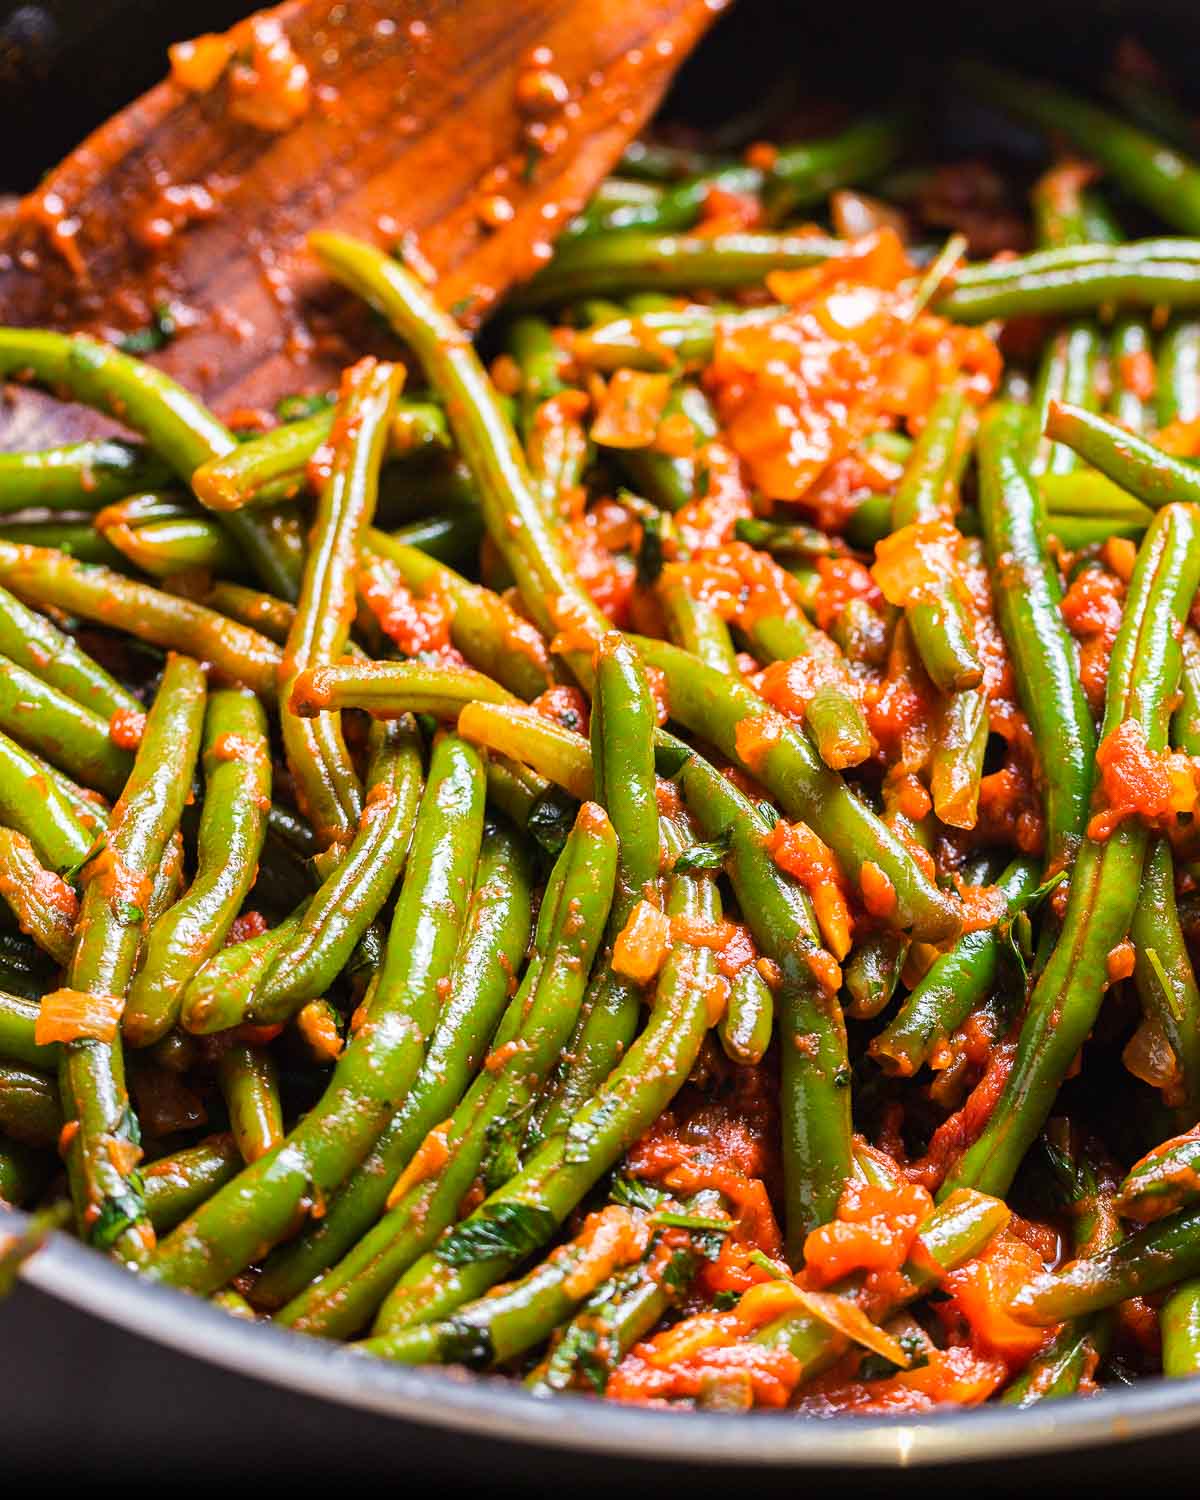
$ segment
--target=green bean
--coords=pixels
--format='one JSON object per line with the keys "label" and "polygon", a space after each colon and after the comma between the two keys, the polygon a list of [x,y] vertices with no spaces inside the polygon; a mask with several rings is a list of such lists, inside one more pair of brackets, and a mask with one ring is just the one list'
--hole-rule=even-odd
{"label": "green bean", "polygon": [[[544,633],[553,637],[561,627],[585,628],[598,639],[609,625],[579,581],[561,541],[547,517],[507,415],[463,330],[440,309],[420,282],[396,262],[347,237],[322,233],[311,236],[310,246],[326,269],[377,308],[416,355],[445,401],[457,445],[479,486],[481,507],[489,535],[512,572],[527,610]],[[587,672],[587,657],[572,670]]]}
{"label": "green bean", "polygon": [[891,532],[891,518],[892,504],[890,498],[883,494],[872,493],[862,500],[847,519],[844,536],[851,546],[867,551],[871,550]]}
{"label": "green bean", "polygon": [[639,900],[656,885],[660,859],[660,823],[657,806],[654,747],[655,707],[637,654],[619,636],[606,636],[598,649],[590,726],[593,796],[606,810],[618,839],[617,878],[602,958],[585,996],[581,1013],[556,1076],[535,1113],[528,1137],[531,1142],[565,1128],[612,1070],[634,1038],[640,1017],[642,995],[639,984],[612,968],[612,948]]}
{"label": "green bean", "polygon": [[[1086,836],[1076,858],[1060,935],[1029,999],[1012,1071],[988,1124],[951,1173],[946,1186],[971,1185],[1005,1190],[1042,1124],[1068,1068],[1091,1029],[1109,980],[1107,966],[1109,952],[1125,939],[1136,905],[1148,834],[1143,822],[1125,820],[1105,839]],[[1102,736],[1107,736],[1129,719],[1139,728],[1151,750],[1166,748],[1170,700],[1179,678],[1182,624],[1200,579],[1200,551],[1196,550],[1200,513],[1189,507],[1167,506],[1157,514],[1140,549],[1111,660]]]}
{"label": "green bean", "polygon": [[735,523],[735,538],[777,556],[807,559],[825,556],[844,556],[848,549],[841,539],[813,526],[799,524],[774,522],[753,518],[742,518]]}
{"label": "green bean", "polygon": [[[142,431],[153,451],[187,484],[198,465],[234,451],[238,444],[232,434],[187,391],[160,371],[93,339],[7,328],[0,331],[0,373],[9,377],[28,376],[54,388],[65,388],[75,398]],[[265,527],[252,517],[234,515],[225,523],[267,588],[291,598],[295,592],[296,573]]]}
{"label": "green bean", "polygon": [[[1067,315],[1094,312],[1113,306],[1191,308],[1200,305],[1200,266],[1188,255],[1176,259],[1134,258],[1140,246],[1137,242],[1110,250],[1104,259],[1038,266],[1033,255],[1005,262],[1005,278],[984,280],[968,272],[959,273],[951,287],[936,298],[935,311],[945,317],[968,324],[981,324],[997,318]],[[1185,248],[1192,242],[1179,242]]]}
{"label": "green bean", "polygon": [[[169,656],[127,786],[110,817],[104,861],[86,881],[66,983],[68,990],[124,1002],[145,928],[152,881],[181,816],[199,749],[205,702],[204,672],[197,662],[183,656]],[[65,1116],[78,1124],[65,1155],[80,1235],[93,1244],[112,1248],[124,1260],[140,1260],[148,1250],[144,1203],[129,1176],[137,1156],[136,1126],[125,1090],[120,1039],[102,1040],[87,1036],[64,1043],[58,1072]]]}
{"label": "green bean", "polygon": [[11,1140],[0,1139],[0,1205],[22,1207],[34,1202],[44,1189],[52,1174],[55,1160],[52,1154]]}
{"label": "green bean", "polygon": [[522,384],[518,418],[529,467],[550,516],[569,509],[590,458],[592,448],[580,414],[552,400],[567,388],[557,371],[563,352],[553,338],[549,325],[537,317],[517,318],[509,332],[509,347],[521,374]]}
{"label": "green bean", "polygon": [[684,417],[690,425],[695,453],[687,456],[667,454],[652,446],[622,450],[617,455],[622,467],[638,490],[655,504],[674,514],[698,496],[702,491],[703,450],[718,434],[719,424],[709,399],[699,386],[687,383],[673,386],[664,409],[664,419]]}
{"label": "green bean", "polygon": [[1124,237],[1102,198],[1088,187],[1092,169],[1071,161],[1055,163],[1035,184],[1030,195],[1036,243],[1039,248],[1118,243]]}
{"label": "green bean", "polygon": [[1065,133],[1082,151],[1105,167],[1113,181],[1172,225],[1188,233],[1200,233],[1200,165],[1160,141],[1102,109],[1056,88],[999,68],[973,63],[958,66],[958,78],[975,94],[1052,132]]}
{"label": "green bean", "polygon": [[225,1187],[163,1242],[144,1269],[152,1279],[207,1292],[218,1288],[294,1230],[303,1207],[325,1201],[365,1157],[410,1088],[440,1008],[439,982],[447,973],[478,857],[482,826],[483,771],[475,751],[448,734],[436,743],[403,883],[390,930],[385,963],[365,1003],[362,1022],[339,1057],[325,1094],[284,1140]]}
{"label": "green bean", "polygon": [[[334,408],[330,406],[298,421],[286,423],[201,464],[190,477],[194,489],[201,502],[214,511],[225,512],[275,499],[289,498],[307,485],[306,468],[316,451],[328,442],[335,426]],[[398,401],[386,434],[388,458],[402,458],[420,451],[445,449],[449,444],[444,414],[434,403],[403,400]]]}
{"label": "green bean", "polygon": [[713,158],[706,153],[685,147],[640,140],[631,141],[626,147],[619,161],[620,170],[630,176],[654,182],[671,181],[710,170],[715,163]]}
{"label": "green bean", "polygon": [[1045,517],[1044,528],[1047,535],[1055,537],[1063,549],[1074,551],[1101,545],[1112,538],[1123,538],[1136,541],[1141,541],[1148,524],[1149,516],[1144,520],[1114,520],[1051,514]]}
{"label": "green bean", "polygon": [[23,1144],[38,1147],[52,1146],[56,1144],[63,1125],[63,1116],[54,1079],[48,1075],[7,1064],[0,1064],[0,1131]]}
{"label": "green bean", "polygon": [[[713,949],[677,941],[661,973],[647,1024],[617,1066],[564,1132],[547,1138],[515,1176],[496,1191],[405,1273],[381,1308],[373,1330],[378,1336],[415,1322],[435,1322],[484,1293],[549,1238],[590,1189],[648,1127],[681,1088],[693,1066],[709,1026],[709,994],[717,974]],[[715,881],[701,873],[673,878],[667,912],[707,926],[720,920],[720,900]]]}
{"label": "green bean", "polygon": [[1134,980],[1146,1022],[1158,1028],[1174,1055],[1177,1078],[1167,1090],[1169,1101],[1185,1108],[1190,1119],[1200,1118],[1200,995],[1191,960],[1179,923],[1175,894],[1175,870],[1170,844],[1164,837],[1154,838],[1145,855],[1140,890],[1128,934],[1135,951]]}
{"label": "green bean", "polygon": [[[936,399],[892,501],[892,527],[897,530],[952,519],[952,496],[961,464],[964,439],[969,437],[967,404],[963,391],[951,385]],[[943,693],[975,688],[982,680],[982,667],[974,643],[971,624],[952,577],[946,577],[922,591],[922,598],[905,603],[905,614],[916,648],[933,682]]]}
{"label": "green bean", "polygon": [[132,767],[133,757],[110,737],[108,721],[12,661],[0,655],[0,728],[30,751],[46,759],[79,782],[112,798],[118,795]]}
{"label": "green bean", "polygon": [[533,423],[542,404],[567,388],[560,372],[563,352],[555,340],[549,324],[539,317],[529,316],[515,319],[507,331],[507,345],[521,375],[521,383],[518,413],[522,435],[528,443]]}
{"label": "green bean", "polygon": [[[1093,322],[1071,323],[1052,337],[1045,350],[1033,403],[1035,425],[1039,433],[1046,433],[1049,413],[1062,402],[1093,409],[1099,405],[1096,376],[1102,348],[1101,336]],[[1079,467],[1079,459],[1068,444],[1052,442],[1052,435],[1039,437],[1030,466],[1035,475],[1071,473]]]}
{"label": "green bean", "polygon": [[[57,977],[55,965],[28,938],[17,932],[0,932],[0,982],[9,993],[8,998],[35,1002],[53,986]],[[0,1057],[5,1055],[4,1048],[8,1034],[8,1020],[6,1016],[4,1000],[0,998]],[[54,1060],[58,1057],[55,1049]]]}
{"label": "green bean", "polygon": [[646,1261],[608,1280],[587,1300],[547,1356],[526,1378],[525,1384],[532,1394],[540,1396],[572,1388],[581,1372],[593,1387],[601,1385],[638,1340],[645,1336],[683,1294],[694,1277],[700,1258],[689,1245],[673,1249],[660,1275]]}
{"label": "green bean", "polygon": [[257,1316],[248,1301],[234,1287],[227,1287],[213,1294],[209,1300],[211,1305],[221,1309],[233,1317],[252,1322],[257,1321]]}
{"label": "green bean", "polygon": [[665,190],[655,182],[642,180],[636,176],[613,176],[605,179],[597,186],[584,210],[575,216],[564,231],[565,235],[583,234],[637,226],[641,215],[646,209],[661,202]]}
{"label": "green bean", "polygon": [[829,669],[821,678],[805,705],[805,723],[823,763],[836,771],[862,764],[871,753],[874,744],[859,697],[837,647],[826,635],[810,623],[797,605],[789,613],[757,614],[745,625],[745,634],[756,657],[768,661],[789,661],[808,656],[829,658]]}
{"label": "green bean", "polygon": [[291,712],[310,718],[347,708],[359,708],[381,717],[399,717],[410,712],[428,714],[440,718],[455,718],[466,703],[511,704],[513,696],[482,673],[469,668],[415,661],[371,662],[318,666],[302,672],[295,678],[290,700]]}
{"label": "green bean", "polygon": [[70,956],[77,906],[74,891],[58,875],[45,869],[39,862],[28,838],[12,829],[0,827],[0,895],[11,909],[22,931],[34,939],[38,946],[60,965],[67,963]]}
{"label": "green bean", "polygon": [[765,848],[767,825],[753,803],[697,755],[688,756],[677,776],[685,801],[707,837],[729,840],[728,873],[742,912],[760,950],[779,967],[781,982],[775,1000],[781,1044],[781,1094],[785,1216],[789,1254],[798,1258],[806,1232],[832,1216],[850,1171],[850,1079],[845,1028],[837,998],[822,986],[809,961],[819,951],[811,907],[802,889],[776,866]]}
{"label": "green bean", "polygon": [[92,511],[137,492],[164,487],[170,480],[170,468],[140,446],[109,438],[75,443],[34,452],[0,454],[0,513],[13,513],[32,508],[60,511]]}
{"label": "green bean", "polygon": [[[1039,244],[1050,249],[1098,243],[1117,243],[1122,237],[1118,226],[1109,218],[1101,200],[1084,188],[1085,173],[1070,162],[1047,173],[1033,191]],[[1033,403],[1038,434],[1043,433],[1050,400],[1068,400],[1095,410],[1099,405],[1097,375],[1103,350],[1102,334],[1092,321],[1084,321],[1070,325],[1050,341],[1043,354]],[[1077,470],[1080,462],[1070,450],[1039,436],[1032,464],[1035,473],[1065,474]]]}
{"label": "green bean", "polygon": [[82,564],[52,550],[0,542],[0,580],[17,594],[40,607],[51,606],[132,635],[164,649],[185,652],[207,662],[225,678],[244,683],[265,698],[276,691],[276,673],[282,654],[263,636],[207,608],[99,567]]}
{"label": "green bean", "polygon": [[58,1043],[37,1043],[35,1032],[39,1009],[37,1001],[0,991],[0,1060],[36,1069],[54,1068],[59,1061],[60,1048]]}
{"label": "green bean", "polygon": [[429,516],[425,519],[410,522],[388,533],[389,539],[400,545],[416,549],[432,559],[450,566],[461,568],[470,564],[477,554],[483,533],[483,524],[477,511],[457,511]]}
{"label": "green bean", "polygon": [[[1052,1170],[1065,1199],[1061,1206],[1068,1212],[1071,1223],[1071,1244],[1075,1254],[1085,1256],[1113,1248],[1123,1236],[1123,1227],[1115,1214],[1107,1164],[1091,1149],[1074,1145],[1068,1120],[1052,1121],[1045,1134]],[[1034,1355],[1019,1377],[1008,1386],[1000,1399],[1002,1404],[1024,1406],[1077,1393],[1082,1382],[1108,1353],[1115,1327],[1115,1316],[1109,1311],[1066,1322],[1051,1344]]]}
{"label": "green bean", "polygon": [[1162,1358],[1163,1374],[1169,1378],[1181,1378],[1200,1374],[1200,1280],[1192,1279],[1179,1284],[1165,1300],[1159,1312],[1159,1323],[1162,1339]]}
{"label": "green bean", "polygon": [[[977,1256],[1009,1219],[1009,1211],[1003,1202],[965,1188],[938,1205],[922,1224],[896,1288],[885,1295],[881,1308],[877,1299],[871,1309],[872,1318],[879,1319],[934,1289],[945,1274]],[[787,1350],[799,1364],[798,1381],[809,1379],[834,1363],[848,1348],[847,1338],[810,1313],[800,1312],[779,1317],[754,1334],[753,1343]],[[854,1297],[861,1293],[861,1278],[852,1277],[831,1287],[833,1293]]]}
{"label": "green bean", "polygon": [[742,1065],[755,1066],[763,1059],[770,1041],[774,1022],[774,999],[772,990],[752,963],[741,969],[731,982],[728,1005],[718,1027],[722,1048],[731,1060]]}
{"label": "green bean", "polygon": [[858,940],[843,965],[843,981],[847,997],[845,1013],[856,1020],[872,1020],[888,1006],[895,991],[910,946],[905,936],[885,929],[867,934]]}
{"label": "green bean", "polygon": [[1120,524],[1127,521],[1136,524],[1139,536],[1149,523],[1152,514],[1149,508],[1122,490],[1103,475],[1091,468],[1080,468],[1070,474],[1040,475],[1037,482],[1047,512],[1045,523],[1047,530],[1053,532],[1066,520],[1073,521]]}
{"label": "green bean", "polygon": [[1200,263],[1200,237],[1166,235],[1112,244],[1110,239],[1035,250],[1014,258],[996,258],[967,265],[957,275],[962,285],[974,287],[997,286],[1010,282],[1014,274],[1071,271],[1086,267],[1105,266],[1154,265],[1165,263]]}
{"label": "green bean", "polygon": [[471,742],[485,747],[492,753],[510,756],[579,800],[590,798],[594,792],[590,749],[583,736],[523,705],[497,705],[470,700],[459,713],[459,732]]}
{"label": "green bean", "polygon": [[984,417],[979,436],[980,506],[997,615],[1014,665],[1020,701],[1030,721],[1045,806],[1047,866],[1053,870],[1067,863],[1083,832],[1090,796],[1095,733],[1077,673],[1075,650],[1060,612],[1061,586],[1042,542],[1042,503],[1025,458],[1027,433],[1025,413],[1018,407],[1006,404],[993,407]]}
{"label": "green bean", "polygon": [[532,954],[522,983],[500,1022],[485,1066],[439,1133],[437,1155],[424,1164],[419,1152],[393,1188],[389,1212],[330,1273],[284,1308],[277,1321],[304,1331],[329,1336],[350,1334],[369,1320],[396,1279],[454,1221],[463,1194],[482,1169],[486,1183],[499,1173],[502,1180],[513,1171],[512,1144],[519,1136],[537,1088],[553,1064],[575,1020],[612,897],[616,871],[616,842],[610,822],[595,803],[586,803],[552,873],[539,916]]}
{"label": "green bean", "polygon": [[[478,1368],[506,1364],[544,1341],[562,1323],[570,1318],[594,1289],[597,1279],[608,1281],[611,1271],[609,1264],[589,1259],[592,1243],[605,1218],[617,1214],[629,1220],[628,1210],[609,1208],[589,1218],[578,1236],[556,1249],[520,1280],[494,1290],[461,1308],[449,1320],[408,1326],[382,1337],[370,1339],[358,1346],[361,1352],[404,1363],[462,1363]],[[614,1256],[618,1271],[638,1251],[639,1241],[632,1232]]]}
{"label": "green bean", "polygon": [[553,857],[560,852],[574,819],[577,799],[573,799],[529,767],[503,754],[492,752],[487,757],[486,769],[488,798],[495,808],[533,839],[534,843]]}
{"label": "green bean", "polygon": [[609,815],[620,842],[617,908],[631,909],[649,883],[657,878],[659,863],[659,838],[654,759],[655,709],[637,653],[618,636],[606,637],[599,646],[591,724],[594,795]]}
{"label": "green bean", "polygon": [[184,851],[182,830],[177,827],[166,843],[157,870],[152,878],[150,894],[145,913],[147,929],[152,928],[166,911],[176,900],[183,882]]}
{"label": "green bean", "polygon": [[866,117],[830,139],[782,145],[777,151],[767,174],[765,196],[772,221],[777,223],[794,210],[821,201],[836,188],[864,183],[886,169],[895,159],[903,140],[902,122],[890,117]]}
{"label": "green bean", "polygon": [[349,843],[362,810],[362,791],[343,738],[340,715],[326,714],[314,723],[295,714],[290,702],[296,677],[308,668],[337,660],[346,648],[353,608],[354,576],[362,534],[373,518],[387,424],[400,387],[401,373],[396,365],[362,364],[346,379],[336,413],[331,471],[320,495],[295,616],[284,653],[278,690],[283,744],[299,802],[323,845]]}
{"label": "green bean", "polygon": [[572,348],[578,363],[607,373],[624,367],[654,371],[698,367],[711,359],[717,329],[760,325],[778,320],[786,310],[778,305],[748,309],[737,313],[718,313],[708,306],[698,304],[676,310],[645,314],[637,317],[617,317],[576,333]]}
{"label": "green bean", "polygon": [[1017,1292],[1010,1302],[1011,1314],[1023,1322],[1041,1326],[1091,1314],[1134,1296],[1147,1296],[1172,1286],[1200,1272],[1200,1209],[1193,1208],[1145,1226],[1110,1248],[1096,1255],[1070,1261],[1061,1269],[1039,1275]]}
{"label": "green bean", "polygon": [[982,688],[974,687],[951,693],[942,706],[930,762],[930,791],[937,816],[943,823],[956,828],[971,829],[976,825],[981,776],[989,731],[987,695]]}
{"label": "green bean", "polygon": [[[938,958],[910,993],[891,1023],[869,1044],[869,1052],[888,1073],[911,1077],[927,1061],[939,1043],[951,1035],[990,994],[995,979],[1000,948],[1000,934],[994,927],[963,934],[949,951]],[[1036,862],[1018,857],[1004,871],[997,883],[1005,898],[1009,920],[1039,884]]]}
{"label": "green bean", "polygon": [[1194,1129],[1161,1143],[1133,1166],[1118,1188],[1115,1205],[1122,1216],[1147,1221],[1158,1219],[1174,1213],[1200,1199],[1200,1134]]}
{"label": "green bean", "polygon": [[242,1160],[248,1164],[257,1160],[279,1144],[284,1135],[282,1113],[278,1089],[278,1071],[273,1055],[264,1047],[246,1043],[235,1043],[221,1055],[218,1065],[218,1080],[230,1120],[230,1128]]}
{"label": "green bean", "polygon": [[692,229],[701,219],[709,194],[715,189],[731,193],[757,196],[764,186],[764,173],[756,168],[738,164],[728,164],[686,178],[662,190],[655,190],[643,183],[630,183],[628,187],[640,189],[637,198],[610,205],[602,204],[600,213],[595,212],[596,202],[589,206],[576,233],[592,236],[631,231],[669,233]]}
{"label": "green bean", "polygon": [[1157,424],[1162,428],[1177,420],[1187,422],[1200,418],[1200,321],[1181,317],[1172,320],[1160,344],[1157,361],[1156,406]]}
{"label": "green bean", "polygon": [[[731,759],[743,765],[771,791],[789,817],[805,820],[834,853],[849,881],[860,882],[864,864],[873,863],[892,885],[897,901],[887,924],[900,928],[911,927],[916,938],[938,941],[954,935],[959,924],[956,901],[937,889],[917,866],[911,854],[850,790],[838,775],[821,764],[807,738],[783,718],[770,712],[753,690],[704,665],[691,656],[663,642],[637,637],[635,641],[645,661],[665,672],[671,716],[694,733],[701,734]],[[764,731],[761,750],[746,748],[745,731]]]}
{"label": "green bean", "polygon": [[1148,359],[1153,372],[1152,349],[1148,324],[1145,318],[1128,316],[1120,319],[1113,325],[1110,341],[1110,360],[1113,376],[1113,387],[1108,406],[1109,413],[1125,430],[1143,434],[1150,425],[1152,403],[1142,394],[1142,383],[1136,372]]}
{"label": "green bean", "polygon": [[1173,748],[1189,756],[1200,756],[1200,637],[1190,625],[1185,628],[1181,642],[1182,664],[1179,689],[1180,699],[1171,721],[1170,743]]}
{"label": "green bean", "polygon": [[294,606],[257,590],[224,580],[215,580],[205,593],[202,602],[214,611],[250,628],[278,645],[285,645],[294,617]]}
{"label": "green bean", "polygon": [[18,665],[107,720],[118,712],[141,712],[141,706],[133,696],[79,647],[71,636],[65,634],[42,615],[28,608],[5,589],[0,589],[0,651]]}
{"label": "green bean", "polygon": [[46,521],[19,520],[0,525],[0,540],[13,545],[53,548],[84,564],[98,564],[122,572],[129,572],[128,560],[92,523],[66,520]]}
{"label": "green bean", "polygon": [[93,849],[102,813],[100,806],[91,806],[89,821],[85,823],[83,807],[50,772],[50,768],[0,733],[0,822],[29,838],[39,863],[60,874],[77,869]]}
{"label": "green bean", "polygon": [[737,657],[727,624],[716,610],[696,599],[683,584],[664,580],[660,583],[658,594],[672,641],[713,669],[732,675],[738,673]]}
{"label": "green bean", "polygon": [[123,1036],[130,1045],[141,1047],[157,1042],[178,1020],[185,990],[202,967],[222,946],[253,883],[264,842],[271,785],[271,769],[265,715],[257,699],[246,691],[227,689],[212,693],[206,710],[203,750],[205,794],[197,838],[197,870],[188,892],[151,926],[140,969],[131,985],[123,1022]]}
{"label": "green bean", "polygon": [[299,932],[310,897],[306,897],[295,910],[267,930],[238,942],[222,947],[193,974],[180,996],[179,1024],[189,1033],[202,1034],[218,1029],[221,1019],[235,1025],[244,1015],[247,995],[258,988],[280,952]]}
{"label": "green bean", "polygon": [[1052,402],[1049,409],[1046,427],[1048,433],[1071,448],[1115,483],[1154,510],[1168,503],[1200,501],[1200,468],[1174,458],[1150,442],[1120,427],[1105,418],[1066,403]]}
{"label": "green bean", "polygon": [[355,947],[378,916],[399,877],[407,854],[422,786],[420,740],[412,720],[372,728],[367,800],[358,832],[343,857],[321,885],[285,941],[276,947],[271,963],[257,983],[243,994],[239,1016],[215,1012],[199,1017],[193,1005],[188,1029],[218,1030],[243,1020],[262,1025],[286,1020],[308,1000],[322,995],[347,963]]}
{"label": "green bean", "polygon": [[1058,1399],[1077,1394],[1083,1376],[1094,1368],[1106,1343],[1095,1319],[1070,1320],[1047,1349],[1040,1351],[1016,1380],[1007,1387],[999,1399],[1001,1405],[1027,1407],[1048,1399]]}
{"label": "green bean", "polygon": [[367,532],[367,550],[397,567],[406,586],[419,596],[426,595],[448,599],[453,609],[450,627],[451,642],[473,666],[521,698],[532,699],[551,686],[553,680],[545,646],[538,632],[497,594],[469,581],[438,561],[375,530]]}
{"label": "green bean", "polygon": [[429,1132],[457,1107],[481,1062],[491,1036],[512,993],[512,980],[524,959],[530,935],[531,868],[526,846],[500,826],[490,825],[484,834],[475,886],[452,969],[447,997],[419,1073],[403,1106],[388,1123],[369,1153],[330,1205],[327,1213],[271,1257],[255,1286],[255,1304],[273,1309],[292,1299],[319,1274],[344,1255],[380,1215],[393,1182]]}
{"label": "green bean", "polygon": [[231,1135],[217,1135],[199,1144],[158,1159],[143,1168],[141,1172],[146,1213],[156,1234],[165,1234],[238,1173],[242,1158]]}
{"label": "green bean", "polygon": [[102,539],[141,570],[155,578],[166,578],[196,570],[245,577],[244,556],[237,544],[214,518],[197,512],[196,507],[172,502],[163,505],[155,495],[140,495],[107,508],[96,517],[95,526]]}
{"label": "green bean", "polygon": [[742,231],[709,236],[627,233],[579,237],[562,241],[552,262],[510,297],[510,305],[521,310],[556,305],[578,298],[651,289],[673,291],[702,286],[719,290],[761,283],[769,271],[805,268],[845,253],[844,243],[819,234]]}

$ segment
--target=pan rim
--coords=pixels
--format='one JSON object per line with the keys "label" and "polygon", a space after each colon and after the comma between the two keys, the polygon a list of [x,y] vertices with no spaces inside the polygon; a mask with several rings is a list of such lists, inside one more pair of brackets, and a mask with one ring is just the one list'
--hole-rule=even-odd
{"label": "pan rim", "polygon": [[[244,1322],[177,1289],[150,1284],[63,1234],[53,1234],[23,1262],[19,1276],[29,1285],[105,1322],[211,1364],[316,1398],[441,1429],[570,1451],[666,1462],[694,1459],[701,1452],[707,1464],[808,1468],[837,1465],[875,1472],[1036,1455],[1155,1437],[1200,1424],[1200,1382],[1153,1380],[1132,1389],[1044,1403],[1025,1409],[994,1407],[909,1418],[841,1417],[833,1421],[787,1417],[778,1413],[669,1412],[569,1397],[541,1400],[502,1378],[385,1363],[289,1330]],[[21,1233],[31,1221],[15,1210],[0,1209],[0,1236]]]}

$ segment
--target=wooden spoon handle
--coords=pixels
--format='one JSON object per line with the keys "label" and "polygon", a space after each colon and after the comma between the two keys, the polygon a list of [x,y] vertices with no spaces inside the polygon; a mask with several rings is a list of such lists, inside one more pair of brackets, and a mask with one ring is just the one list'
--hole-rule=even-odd
{"label": "wooden spoon handle", "polygon": [[[722,0],[290,0],[257,18],[274,24],[308,75],[308,107],[287,129],[266,130],[237,117],[236,59],[206,92],[189,91],[173,76],[108,121],[63,162],[0,228],[0,321],[111,332],[146,324],[159,304],[171,306],[180,331],[155,360],[221,410],[269,405],[285,392],[326,388],[364,337],[303,249],[308,230],[327,225],[405,250],[411,264],[428,266],[442,301],[468,323],[477,322],[512,281],[528,275],[549,256],[554,235],[585,200],[653,110],[678,65],[726,2]],[[253,42],[253,18],[229,34],[244,57]]]}

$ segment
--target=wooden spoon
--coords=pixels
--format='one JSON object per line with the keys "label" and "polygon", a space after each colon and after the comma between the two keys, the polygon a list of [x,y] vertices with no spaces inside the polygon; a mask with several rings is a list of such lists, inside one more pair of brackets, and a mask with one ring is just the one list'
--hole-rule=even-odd
{"label": "wooden spoon", "polygon": [[[0,224],[0,323],[92,330],[111,337],[148,324],[159,308],[168,308],[178,330],[154,360],[227,415],[238,408],[271,406],[283,393],[328,389],[343,364],[380,335],[321,275],[303,247],[309,229],[332,226],[404,251],[406,261],[436,280],[438,296],[467,324],[476,324],[509,284],[548,259],[554,239],[657,106],[671,76],[728,0],[288,0],[177,57],[172,76],[106,122]],[[22,394],[0,415],[0,446],[36,447],[97,430],[89,413]]]}

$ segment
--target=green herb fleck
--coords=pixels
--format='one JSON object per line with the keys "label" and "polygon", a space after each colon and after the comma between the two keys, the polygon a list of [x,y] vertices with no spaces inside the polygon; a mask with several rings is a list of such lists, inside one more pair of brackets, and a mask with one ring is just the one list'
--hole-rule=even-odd
{"label": "green herb fleck", "polygon": [[315,393],[306,395],[294,394],[283,397],[277,403],[274,409],[275,415],[281,422],[290,423],[314,416],[331,408],[334,404],[335,398],[332,393]]}
{"label": "green herb fleck", "polygon": [[674,873],[690,873],[698,871],[712,871],[721,869],[725,859],[729,855],[732,839],[732,828],[730,825],[714,840],[694,844],[685,849],[676,857],[673,867]]}
{"label": "green herb fleck", "polygon": [[691,757],[693,752],[684,744],[669,740],[661,743],[656,740],[654,752],[656,774],[666,779],[672,779],[680,772]]}
{"label": "green herb fleck", "polygon": [[150,323],[146,326],[127,335],[119,341],[118,346],[122,352],[138,356],[160,351],[169,344],[178,331],[177,320],[171,307],[165,303],[155,305]]}
{"label": "green herb fleck", "polygon": [[529,1205],[501,1202],[490,1208],[484,1206],[450,1233],[435,1250],[437,1257],[447,1265],[464,1265],[499,1257],[516,1261],[541,1246],[556,1227],[555,1217],[549,1210]]}
{"label": "green herb fleck", "polygon": [[610,1191],[610,1200],[617,1204],[651,1213],[657,1212],[663,1203],[669,1200],[669,1194],[638,1178],[619,1177],[614,1179]]}
{"label": "green herb fleck", "polygon": [[727,1218],[720,1218],[669,1210],[657,1210],[650,1221],[658,1227],[669,1227],[695,1231],[726,1234],[733,1228],[734,1220]]}
{"label": "green herb fleck", "polygon": [[642,535],[636,558],[638,581],[645,586],[653,585],[661,574],[664,563],[664,519],[660,512],[642,517]]}
{"label": "green herb fleck", "polygon": [[773,1279],[782,1280],[792,1280],[789,1272],[781,1267],[761,1250],[756,1249],[751,1251],[748,1257],[750,1261],[769,1274]]}
{"label": "green herb fleck", "polygon": [[120,1193],[107,1195],[102,1202],[99,1214],[90,1231],[90,1241],[97,1248],[110,1249],[127,1229],[131,1228],[145,1217],[145,1205],[139,1189],[140,1181],[134,1173],[126,1182],[125,1189]]}

